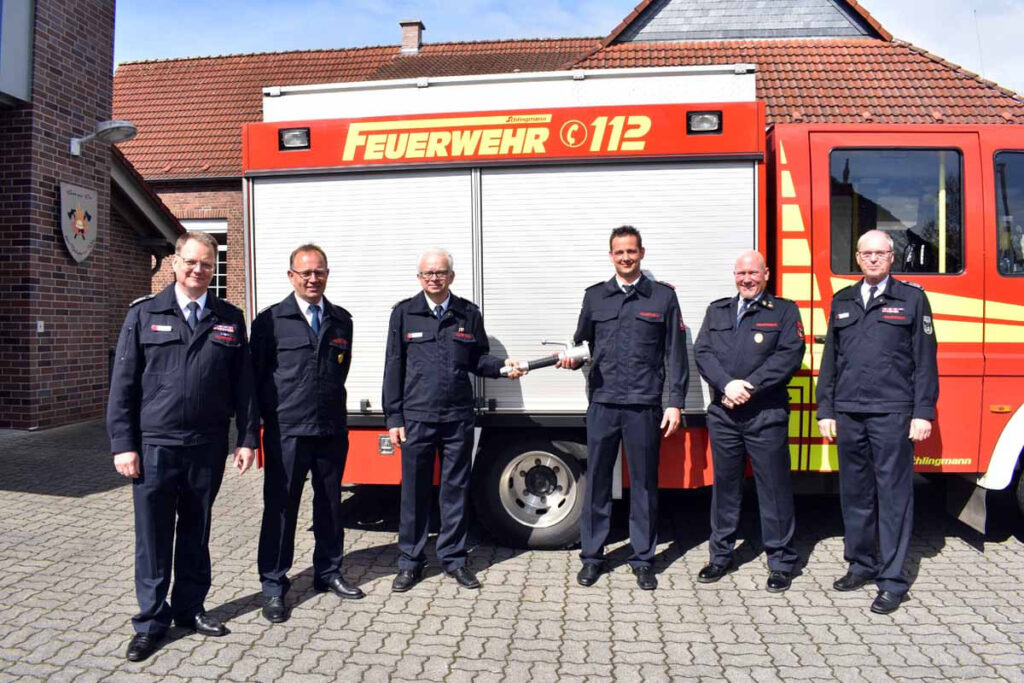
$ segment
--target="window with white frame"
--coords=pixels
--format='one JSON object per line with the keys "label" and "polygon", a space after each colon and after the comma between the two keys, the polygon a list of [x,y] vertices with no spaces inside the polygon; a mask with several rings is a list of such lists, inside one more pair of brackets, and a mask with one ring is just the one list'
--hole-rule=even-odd
{"label": "window with white frame", "polygon": [[228,250],[227,235],[227,219],[185,219],[180,221],[183,227],[189,231],[203,231],[214,237],[218,245],[218,249],[215,272],[211,281],[210,292],[221,299],[227,299],[227,254]]}

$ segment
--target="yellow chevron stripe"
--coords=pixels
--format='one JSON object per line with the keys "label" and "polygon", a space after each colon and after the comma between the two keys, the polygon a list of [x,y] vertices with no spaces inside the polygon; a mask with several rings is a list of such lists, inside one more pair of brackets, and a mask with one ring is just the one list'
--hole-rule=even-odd
{"label": "yellow chevron stripe", "polygon": [[795,239],[782,239],[782,266],[811,266],[811,255],[809,245],[806,239],[802,238]]}
{"label": "yellow chevron stripe", "polygon": [[[1024,326],[1007,325],[991,323],[986,323],[984,327],[985,331],[985,341],[989,343],[1015,343],[1019,344],[1024,343]],[[935,321],[937,325],[941,321]],[[940,341],[944,338],[939,337]]]}
{"label": "yellow chevron stripe", "polygon": [[781,196],[784,198],[795,198],[796,194],[791,172],[787,170],[782,170],[780,174]]}
{"label": "yellow chevron stripe", "polygon": [[780,140],[779,145],[779,161],[781,165],[785,165],[788,163],[783,143]]}
{"label": "yellow chevron stripe", "polygon": [[782,296],[792,300],[816,300],[820,299],[820,291],[814,278],[808,273],[783,273],[782,278]]}
{"label": "yellow chevron stripe", "polygon": [[1003,320],[1024,322],[1024,306],[994,301],[985,301],[986,313],[989,320],[994,318]]}
{"label": "yellow chevron stripe", "polygon": [[929,291],[926,292],[934,314],[949,315],[983,318],[985,302],[979,298],[961,296]]}
{"label": "yellow chevron stripe", "polygon": [[784,204],[781,206],[782,212],[782,230],[786,232],[803,232],[805,228],[799,204]]}
{"label": "yellow chevron stripe", "polygon": [[983,339],[984,327],[982,323],[976,322],[954,321],[935,318],[934,323],[936,339],[941,343],[982,343]]}

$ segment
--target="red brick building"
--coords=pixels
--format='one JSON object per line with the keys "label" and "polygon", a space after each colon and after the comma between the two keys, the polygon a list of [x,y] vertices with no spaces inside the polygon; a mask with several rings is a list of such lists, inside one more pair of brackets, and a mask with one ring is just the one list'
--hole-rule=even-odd
{"label": "red brick building", "polygon": [[[172,250],[172,242],[183,228],[117,149],[97,140],[84,143],[79,157],[69,153],[70,139],[92,133],[97,123],[111,119],[114,18],[114,0],[88,0],[70,3],[57,0],[0,3],[4,31],[0,51],[0,428],[39,428],[102,416],[108,391],[109,361],[129,301],[148,292],[154,266]],[[92,253],[79,264],[69,253],[62,232],[59,208],[62,182],[95,192],[97,212],[89,225],[98,232]]]}
{"label": "red brick building", "polygon": [[268,86],[512,72],[698,65],[744,62],[756,64],[758,97],[766,102],[768,122],[922,122],[1024,124],[1024,98],[906,42],[896,40],[855,1],[809,0],[738,0],[725,11],[712,0],[645,0],[605,37],[423,44],[421,22],[402,22],[401,42],[392,46],[240,55],[126,63],[115,74],[114,112],[140,126],[139,136],[121,148],[180,219],[218,219],[226,234],[226,295],[242,306],[241,124],[261,120],[262,88]]}

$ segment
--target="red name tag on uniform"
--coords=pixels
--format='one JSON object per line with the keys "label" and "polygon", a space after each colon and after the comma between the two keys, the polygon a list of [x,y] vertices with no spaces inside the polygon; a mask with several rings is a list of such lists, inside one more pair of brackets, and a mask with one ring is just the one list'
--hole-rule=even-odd
{"label": "red name tag on uniform", "polygon": [[755,327],[762,327],[777,328],[780,324],[777,322],[759,322],[755,323]]}
{"label": "red name tag on uniform", "polygon": [[335,338],[330,341],[331,345],[344,346],[348,347],[348,340],[343,338]]}
{"label": "red name tag on uniform", "polygon": [[643,317],[660,319],[662,317],[661,314],[654,312],[640,312],[639,315]]}
{"label": "red name tag on uniform", "polygon": [[905,320],[908,318],[903,315],[882,315],[883,319],[890,320]]}
{"label": "red name tag on uniform", "polygon": [[457,332],[453,334],[457,339],[473,340],[475,339],[474,335],[467,333],[461,332]]}

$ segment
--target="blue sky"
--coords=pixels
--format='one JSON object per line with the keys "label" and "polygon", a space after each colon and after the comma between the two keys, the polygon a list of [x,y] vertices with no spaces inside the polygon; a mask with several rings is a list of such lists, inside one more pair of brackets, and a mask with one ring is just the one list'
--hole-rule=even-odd
{"label": "blue sky", "polygon": [[[117,0],[115,62],[178,57],[321,48],[355,47],[399,43],[398,19],[419,18],[426,24],[425,42],[465,41],[504,38],[596,36],[605,35],[631,11],[639,0],[595,0],[587,3],[564,0],[409,0],[390,2],[383,0]],[[1024,94],[1024,0],[859,0],[896,38],[905,40]]]}

